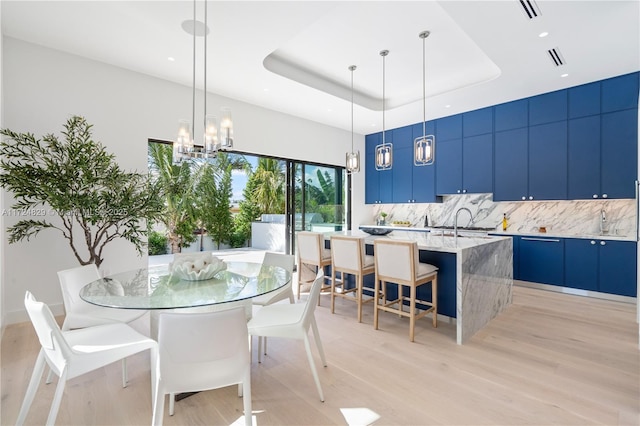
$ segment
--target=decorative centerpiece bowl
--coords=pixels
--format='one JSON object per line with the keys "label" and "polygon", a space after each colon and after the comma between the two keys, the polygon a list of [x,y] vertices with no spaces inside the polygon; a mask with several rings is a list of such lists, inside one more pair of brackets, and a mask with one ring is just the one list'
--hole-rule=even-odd
{"label": "decorative centerpiece bowl", "polygon": [[170,268],[173,274],[184,280],[194,281],[211,279],[218,273],[227,269],[227,265],[223,261],[209,253],[201,253],[197,254],[185,254],[178,257],[171,263]]}
{"label": "decorative centerpiece bowl", "polygon": [[392,229],[374,228],[364,227],[359,228],[364,232],[365,232],[371,235],[375,235],[379,236],[386,235],[392,232]]}

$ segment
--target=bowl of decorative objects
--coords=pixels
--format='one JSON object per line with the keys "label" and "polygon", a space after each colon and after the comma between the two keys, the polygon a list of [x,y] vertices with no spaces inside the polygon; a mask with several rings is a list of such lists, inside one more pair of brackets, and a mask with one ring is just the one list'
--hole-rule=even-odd
{"label": "bowl of decorative objects", "polygon": [[227,265],[223,261],[209,253],[204,253],[200,254],[188,254],[182,255],[175,259],[170,266],[172,273],[184,280],[194,281],[211,279],[218,273],[227,269]]}

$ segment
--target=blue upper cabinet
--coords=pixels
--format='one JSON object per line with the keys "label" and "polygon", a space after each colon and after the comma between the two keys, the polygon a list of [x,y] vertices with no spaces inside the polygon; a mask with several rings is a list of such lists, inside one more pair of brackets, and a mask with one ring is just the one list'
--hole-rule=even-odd
{"label": "blue upper cabinet", "polygon": [[462,143],[462,159],[463,163],[462,172],[462,193],[489,193],[493,192],[493,133],[488,133],[475,136],[465,137]]}
{"label": "blue upper cabinet", "polygon": [[412,171],[413,167],[413,139],[412,126],[406,126],[391,131],[393,144],[392,191],[392,199],[393,203],[410,203],[413,199],[413,175]]}
{"label": "blue upper cabinet", "polygon": [[600,114],[568,120],[568,199],[598,199],[602,197],[601,184],[601,121]]}
{"label": "blue upper cabinet", "polygon": [[526,200],[528,196],[528,130],[527,127],[505,131],[496,132],[494,143],[494,190],[493,201],[503,201]]}
{"label": "blue upper cabinet", "polygon": [[566,120],[567,118],[567,106],[568,102],[566,89],[529,98],[529,126],[532,126]]}
{"label": "blue upper cabinet", "polygon": [[603,198],[635,198],[635,182],[637,174],[638,148],[638,108],[630,109],[601,115],[602,136],[601,163],[601,189]]}
{"label": "blue upper cabinet", "polygon": [[528,107],[529,103],[527,99],[520,100],[514,101],[507,103],[498,105],[494,107],[495,127],[496,132],[526,127],[528,126]]}
{"label": "blue upper cabinet", "polygon": [[[435,182],[437,157],[438,153],[438,142],[436,139],[435,148],[435,163],[427,166],[412,166],[413,176],[412,182],[413,186],[413,201],[419,203],[428,203],[437,202]],[[414,140],[419,137],[423,136],[423,123],[419,123],[412,126],[412,136]],[[426,135],[435,135],[435,123],[431,121],[425,124]]]}
{"label": "blue upper cabinet", "polygon": [[601,82],[602,88],[602,99],[601,112],[605,113],[627,109],[638,108],[639,79],[640,73],[637,72],[605,80]]}
{"label": "blue upper cabinet", "polygon": [[529,127],[529,144],[528,148],[529,168],[529,192],[528,199],[533,200],[562,200],[567,199],[567,120],[558,122]]}
{"label": "blue upper cabinet", "polygon": [[570,119],[596,115],[600,115],[601,103],[601,83],[599,82],[592,83],[578,86],[568,89],[568,118]]}
{"label": "blue upper cabinet", "polygon": [[460,114],[447,117],[436,120],[436,142],[441,141],[454,139],[458,139],[462,138],[462,115]]}
{"label": "blue upper cabinet", "polygon": [[444,140],[436,138],[436,158],[435,162],[436,166],[436,194],[442,195],[462,193],[462,138]]}
{"label": "blue upper cabinet", "polygon": [[464,113],[462,117],[463,123],[463,136],[466,137],[493,133],[493,108],[490,107]]}

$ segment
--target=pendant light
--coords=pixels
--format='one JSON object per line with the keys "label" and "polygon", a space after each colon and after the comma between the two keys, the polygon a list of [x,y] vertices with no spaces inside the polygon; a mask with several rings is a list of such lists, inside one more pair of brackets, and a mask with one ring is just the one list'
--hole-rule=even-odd
{"label": "pendant light", "polygon": [[414,166],[424,166],[434,164],[435,142],[435,135],[426,135],[426,51],[425,44],[426,38],[430,35],[430,31],[422,31],[419,35],[423,42],[423,135],[414,140]]}
{"label": "pendant light", "polygon": [[380,54],[383,60],[383,79],[382,102],[383,102],[382,109],[382,144],[376,145],[375,156],[375,166],[376,170],[389,170],[392,168],[393,156],[393,148],[392,143],[386,141],[385,133],[385,59],[389,52],[388,50],[382,50]]}
{"label": "pendant light", "polygon": [[[184,120],[179,120],[178,135],[173,145],[173,161],[176,165],[189,158],[214,158],[220,149],[231,149],[233,145],[233,125],[229,108],[222,108],[222,119],[220,124],[221,138],[218,138],[218,132],[217,117],[207,113],[207,41],[209,30],[207,23],[207,10],[208,2],[204,1],[204,23],[196,21],[196,0],[193,1],[193,20],[184,21],[181,26],[185,31],[193,36],[192,89],[192,113],[191,122]],[[203,81],[204,85],[203,122],[204,137],[202,145],[196,145],[194,141],[196,98],[196,36],[204,36],[203,48],[204,52]]]}
{"label": "pendant light", "polygon": [[352,65],[348,68],[351,72],[351,151],[346,154],[346,166],[347,172],[351,173],[355,173],[360,171],[360,151],[354,151],[353,145],[354,137],[354,95],[353,72],[358,68],[354,65]]}

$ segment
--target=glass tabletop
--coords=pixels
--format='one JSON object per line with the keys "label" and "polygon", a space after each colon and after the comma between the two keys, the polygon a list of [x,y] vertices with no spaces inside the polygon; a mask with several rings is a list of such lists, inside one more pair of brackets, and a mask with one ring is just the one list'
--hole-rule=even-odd
{"label": "glass tabletop", "polygon": [[291,281],[291,273],[280,267],[248,262],[226,262],[227,269],[216,274],[212,279],[193,281],[181,279],[169,270],[169,265],[162,265],[139,269],[111,275],[92,282],[83,287],[80,292],[80,298],[95,305],[115,308],[148,310],[159,309],[185,308],[211,305],[248,299],[277,290]]}

